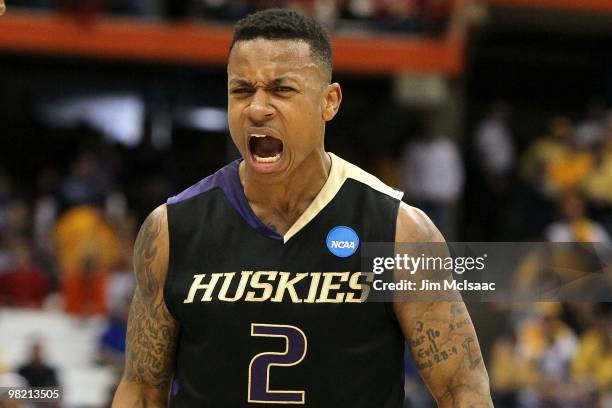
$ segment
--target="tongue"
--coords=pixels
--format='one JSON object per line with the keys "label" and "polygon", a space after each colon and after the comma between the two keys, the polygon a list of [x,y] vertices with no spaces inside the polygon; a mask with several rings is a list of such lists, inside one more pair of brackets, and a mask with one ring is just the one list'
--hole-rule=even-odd
{"label": "tongue", "polygon": [[275,138],[268,136],[261,138],[253,137],[253,145],[252,152],[256,155],[260,157],[272,157],[282,152],[283,148],[283,145],[281,141]]}

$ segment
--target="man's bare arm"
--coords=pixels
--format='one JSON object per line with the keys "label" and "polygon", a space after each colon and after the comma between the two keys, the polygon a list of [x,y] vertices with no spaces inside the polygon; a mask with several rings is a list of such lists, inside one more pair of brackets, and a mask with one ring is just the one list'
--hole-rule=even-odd
{"label": "man's bare arm", "polygon": [[152,212],[142,225],[135,243],[134,266],[137,284],[129,315],[127,336],[125,369],[113,402],[113,407],[161,407],[166,406],[173,371],[178,330],[178,325],[166,308],[163,297],[163,289],[168,266],[169,246],[166,206],[162,205]]}
{"label": "man's bare arm", "polygon": [[[420,373],[440,407],[447,408],[469,408],[492,407],[488,376],[484,365],[474,327],[467,310],[458,293],[446,293],[443,301],[433,298],[416,301],[395,301],[394,308],[413,359]],[[397,219],[396,242],[444,242],[443,238],[435,226],[423,212],[402,203]],[[426,272],[421,276],[431,281],[444,279],[437,270],[437,276]],[[440,255],[439,248],[435,248],[432,255]]]}

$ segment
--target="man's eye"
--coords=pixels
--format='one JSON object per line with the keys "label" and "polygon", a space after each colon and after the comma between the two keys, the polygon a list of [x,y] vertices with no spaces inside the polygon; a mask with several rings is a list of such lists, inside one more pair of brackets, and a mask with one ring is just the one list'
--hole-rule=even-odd
{"label": "man's eye", "polygon": [[254,91],[250,88],[235,88],[231,90],[232,95],[233,94],[246,94],[251,93]]}
{"label": "man's eye", "polygon": [[294,90],[293,88],[284,86],[280,86],[278,87],[274,87],[273,90],[274,92],[279,93],[284,93],[293,92]]}

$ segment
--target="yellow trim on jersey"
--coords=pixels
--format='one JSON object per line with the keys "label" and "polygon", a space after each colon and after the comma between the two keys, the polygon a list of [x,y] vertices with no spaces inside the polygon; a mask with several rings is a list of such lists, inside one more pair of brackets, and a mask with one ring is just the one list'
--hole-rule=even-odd
{"label": "yellow trim on jersey", "polygon": [[332,162],[329,176],[323,187],[312,202],[298,219],[285,234],[283,237],[284,244],[288,241],[318,215],[323,208],[333,199],[347,179],[353,179],[367,185],[375,190],[400,200],[403,196],[403,192],[393,189],[385,184],[377,178],[358,167],[331,153],[328,153]]}

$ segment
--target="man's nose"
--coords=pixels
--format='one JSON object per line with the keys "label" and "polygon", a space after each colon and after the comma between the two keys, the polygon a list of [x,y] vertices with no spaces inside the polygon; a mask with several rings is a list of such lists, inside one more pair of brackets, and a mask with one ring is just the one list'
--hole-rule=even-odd
{"label": "man's nose", "polygon": [[246,113],[249,118],[255,123],[259,123],[264,122],[270,119],[274,116],[274,108],[270,105],[269,96],[264,89],[258,88],[253,95],[249,104],[246,109]]}
{"label": "man's nose", "polygon": [[0,0],[0,16],[3,15],[6,9],[4,2],[4,0]]}

